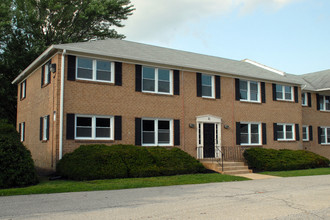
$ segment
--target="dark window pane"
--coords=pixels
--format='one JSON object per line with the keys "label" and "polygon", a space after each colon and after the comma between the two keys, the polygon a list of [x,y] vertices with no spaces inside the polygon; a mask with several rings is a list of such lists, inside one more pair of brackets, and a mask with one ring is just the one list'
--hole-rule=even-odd
{"label": "dark window pane", "polygon": [[258,83],[256,82],[251,81],[250,83],[250,87],[251,93],[253,91],[254,92],[258,92]]}
{"label": "dark window pane", "polygon": [[251,134],[251,143],[254,144],[258,144],[259,142],[259,135],[257,134]]}
{"label": "dark window pane", "polygon": [[291,97],[291,93],[285,93],[285,99],[287,100],[291,100],[292,98]]}
{"label": "dark window pane", "polygon": [[110,119],[108,118],[96,118],[96,127],[110,127]]}
{"label": "dark window pane", "polygon": [[322,136],[321,134],[321,143],[325,143],[325,136]]}
{"label": "dark window pane", "polygon": [[239,82],[240,88],[242,90],[246,90],[247,92],[247,81],[244,81],[240,80],[240,84]]}
{"label": "dark window pane", "polygon": [[111,80],[111,76],[110,71],[105,71],[97,70],[96,77],[97,80],[109,81]]}
{"label": "dark window pane", "polygon": [[92,119],[89,117],[77,117],[77,126],[87,126],[91,127],[92,125]]}
{"label": "dark window pane", "polygon": [[242,134],[240,135],[241,139],[241,144],[248,144],[249,143],[248,138],[248,134]]}
{"label": "dark window pane", "polygon": [[286,134],[286,139],[293,139],[293,135],[292,131],[287,131]]}
{"label": "dark window pane", "polygon": [[158,84],[158,92],[162,92],[169,93],[170,91],[170,83],[168,82],[163,81],[159,81]]}
{"label": "dark window pane", "polygon": [[167,130],[159,130],[158,135],[158,143],[161,144],[169,144],[170,140],[170,138],[169,131]]}
{"label": "dark window pane", "polygon": [[206,86],[202,86],[202,96],[208,97],[212,97],[212,87]]}
{"label": "dark window pane", "polygon": [[143,131],[155,131],[154,126],[154,120],[143,120]]}
{"label": "dark window pane", "polygon": [[97,70],[101,70],[105,71],[110,72],[110,62],[108,61],[99,61],[98,59],[97,64]]}
{"label": "dark window pane", "polygon": [[282,94],[282,85],[278,85],[277,83],[276,88],[276,92],[281,92]]}
{"label": "dark window pane", "polygon": [[259,125],[257,124],[251,124],[251,133],[256,134],[260,133],[259,132]]}
{"label": "dark window pane", "polygon": [[105,138],[109,138],[110,136],[110,128],[96,128],[96,137],[98,138],[102,137]]}
{"label": "dark window pane", "polygon": [[277,131],[282,131],[283,133],[283,125],[277,125]]}
{"label": "dark window pane", "polygon": [[212,84],[212,76],[208,75],[206,75],[202,74],[202,85],[206,85],[211,86]]}
{"label": "dark window pane", "polygon": [[163,121],[159,120],[158,123],[158,129],[164,129],[162,130],[167,129],[168,131],[170,127],[169,124],[170,124],[169,121]]}
{"label": "dark window pane", "polygon": [[326,110],[330,110],[330,96],[326,96],[325,99],[325,106]]}
{"label": "dark window pane", "polygon": [[250,99],[253,101],[257,101],[258,99],[258,93],[257,92],[253,92],[251,91],[250,95]]}
{"label": "dark window pane", "polygon": [[240,90],[240,99],[247,100],[247,90]]}
{"label": "dark window pane", "polygon": [[283,139],[284,137],[284,132],[282,131],[278,131],[277,134],[278,139]]}
{"label": "dark window pane", "polygon": [[147,67],[143,67],[143,79],[150,79],[154,80],[155,78],[155,68]]}
{"label": "dark window pane", "polygon": [[80,128],[78,126],[76,130],[77,132],[76,136],[79,137],[92,137],[92,129],[90,128]]}
{"label": "dark window pane", "polygon": [[91,69],[86,69],[78,68],[77,77],[79,78],[90,79],[94,78],[92,76],[93,74]]}
{"label": "dark window pane", "polygon": [[158,69],[158,79],[162,81],[170,81],[170,71],[168,70],[162,69]]}
{"label": "dark window pane", "polygon": [[93,63],[92,59],[84,58],[78,58],[78,68],[91,69],[92,69]]}
{"label": "dark window pane", "polygon": [[283,95],[282,92],[276,92],[276,98],[279,99],[283,99]]}
{"label": "dark window pane", "polygon": [[294,127],[290,125],[286,125],[286,131],[289,132],[287,131],[292,131],[292,127]]}
{"label": "dark window pane", "polygon": [[246,133],[247,135],[248,131],[248,124],[240,124],[240,129],[241,133]]}
{"label": "dark window pane", "polygon": [[146,91],[155,91],[155,82],[154,80],[144,79],[143,82],[143,90]]}
{"label": "dark window pane", "polygon": [[153,144],[155,143],[154,138],[154,132],[143,132],[143,144]]}

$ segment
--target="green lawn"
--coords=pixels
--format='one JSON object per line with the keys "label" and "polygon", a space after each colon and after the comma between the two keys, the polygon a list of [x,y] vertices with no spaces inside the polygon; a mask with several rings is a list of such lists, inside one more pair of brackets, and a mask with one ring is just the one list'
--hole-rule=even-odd
{"label": "green lawn", "polygon": [[259,174],[264,174],[276,176],[285,177],[303,176],[320,175],[329,175],[330,173],[330,168],[317,168],[313,169],[300,170],[284,171],[272,171],[262,172]]}
{"label": "green lawn", "polygon": [[140,178],[113,179],[105,180],[82,181],[78,181],[60,180],[50,181],[46,179],[42,179],[38,185],[20,188],[0,189],[0,196],[20,195],[35,194],[59,193],[66,192],[92,191],[103,190],[115,190],[119,189],[140,188],[146,187],[167,186],[173,185],[196,184],[219,182],[237,181],[248,180],[247,178],[235,176],[223,175],[216,173],[209,174],[193,174],[187,175],[165,176],[158,177]]}

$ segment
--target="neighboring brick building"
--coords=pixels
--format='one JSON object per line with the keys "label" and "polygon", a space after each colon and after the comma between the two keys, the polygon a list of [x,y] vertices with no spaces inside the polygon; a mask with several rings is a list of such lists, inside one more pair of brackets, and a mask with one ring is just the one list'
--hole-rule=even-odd
{"label": "neighboring brick building", "polygon": [[[307,149],[330,158],[330,85],[329,71],[322,79],[323,84],[309,80],[319,78],[320,73],[298,76],[287,74],[248,60],[238,61],[158,47],[120,40],[108,40],[58,45],[52,45],[12,82],[18,84],[17,127],[21,134],[21,139],[30,150],[37,167],[48,170],[54,170],[57,161],[66,153],[71,152],[82,144],[98,143],[111,144],[133,144],[147,146],[179,147],[196,158],[220,158],[220,150],[225,153],[225,159],[234,159],[235,152],[245,148],[255,146],[268,148]],[[302,100],[307,103],[302,107]]]}

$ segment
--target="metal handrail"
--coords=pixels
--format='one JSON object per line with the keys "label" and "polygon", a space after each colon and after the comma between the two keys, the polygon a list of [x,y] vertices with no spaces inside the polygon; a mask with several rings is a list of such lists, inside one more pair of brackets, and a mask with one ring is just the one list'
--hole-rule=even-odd
{"label": "metal handrail", "polygon": [[219,162],[220,167],[221,165],[222,170],[222,172],[224,172],[223,159],[224,161],[223,157],[224,159],[224,154],[220,148],[218,147],[220,146],[216,146],[217,150],[221,153],[221,164]]}

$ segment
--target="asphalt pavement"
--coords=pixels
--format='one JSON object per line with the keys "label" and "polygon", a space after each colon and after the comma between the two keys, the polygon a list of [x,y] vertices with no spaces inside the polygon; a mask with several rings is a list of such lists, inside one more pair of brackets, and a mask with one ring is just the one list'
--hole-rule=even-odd
{"label": "asphalt pavement", "polygon": [[330,175],[319,176],[297,177],[253,180],[248,181],[176,186],[104,191],[50,194],[0,197],[0,219],[80,219],[188,219],[314,219],[330,219]]}

